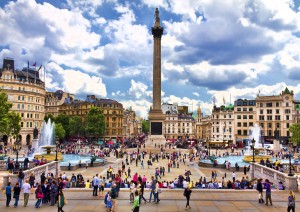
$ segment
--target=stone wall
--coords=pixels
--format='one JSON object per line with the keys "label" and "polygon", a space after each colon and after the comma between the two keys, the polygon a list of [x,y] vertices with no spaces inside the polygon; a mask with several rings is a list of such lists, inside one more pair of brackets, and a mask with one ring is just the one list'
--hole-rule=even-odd
{"label": "stone wall", "polygon": [[257,163],[251,163],[250,167],[250,171],[252,179],[257,179],[262,178],[263,180],[267,179],[274,184],[277,189],[279,182],[282,182],[286,189],[287,190],[299,191],[298,190],[298,188],[297,177],[293,176],[289,176],[285,173],[280,172],[271,168],[261,165]]}
{"label": "stone wall", "polygon": [[[43,172],[45,172],[46,175],[50,172],[54,174],[54,176],[57,176],[60,172],[60,168],[59,161],[52,161],[52,162],[39,166],[33,168],[29,170],[24,171],[25,177],[24,176],[24,181],[29,178],[30,174],[33,173],[35,177],[35,182],[40,182],[40,177]],[[18,180],[18,175],[16,174],[9,174],[3,176],[3,181],[2,188],[4,188],[7,184],[7,182],[11,182],[12,184],[12,186],[14,186]]]}

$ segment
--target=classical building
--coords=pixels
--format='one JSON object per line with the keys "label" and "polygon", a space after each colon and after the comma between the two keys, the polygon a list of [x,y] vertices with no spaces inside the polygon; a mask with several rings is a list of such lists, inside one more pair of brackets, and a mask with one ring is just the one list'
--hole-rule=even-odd
{"label": "classical building", "polygon": [[249,138],[250,132],[250,127],[253,127],[256,122],[256,100],[239,99],[234,102],[234,131],[235,139],[237,143],[241,147],[244,140],[244,144],[246,144],[246,140],[245,139]]}
{"label": "classical building", "polygon": [[[44,117],[45,113],[44,104],[45,92],[45,85],[40,76],[39,71],[34,68],[25,67],[21,70],[15,69],[14,64],[14,60],[10,58],[4,58],[2,68],[0,72],[0,87],[2,91],[6,93],[8,97],[8,101],[12,103],[13,105],[11,110],[16,112],[20,114],[21,118],[21,129],[19,139],[23,145],[29,145],[32,143],[33,135],[33,131],[36,126],[39,131],[43,124]],[[8,138],[7,135],[2,135],[2,139],[5,144],[13,145],[14,139],[12,138]]]}
{"label": "classical building", "polygon": [[235,141],[234,130],[234,106],[230,104],[228,107],[227,107],[223,105],[219,107],[214,106],[212,112],[212,116],[211,120],[212,124],[211,140],[209,142],[210,144],[215,145],[219,145],[226,146],[226,145],[234,142]]}
{"label": "classical building", "polygon": [[170,113],[174,113],[174,112],[178,113],[178,105],[176,104],[172,104],[164,103],[161,105],[161,109],[163,113],[163,114]]}
{"label": "classical building", "polygon": [[97,107],[101,108],[105,117],[106,127],[106,131],[103,137],[105,139],[115,138],[122,137],[123,133],[123,115],[124,109],[122,104],[114,100],[108,99],[99,99],[92,95],[87,97],[86,101],[74,100],[69,102],[65,102],[59,106],[59,113],[66,114],[70,116],[78,116],[82,117],[84,123],[85,121],[86,115],[92,107]]}
{"label": "classical building", "polygon": [[74,94],[70,94],[65,92],[61,90],[58,90],[54,92],[46,92],[45,101],[45,115],[51,114],[54,116],[58,116],[59,114],[59,106],[66,102],[70,102],[74,100]]}
{"label": "classical building", "polygon": [[200,107],[200,105],[197,110],[197,118],[195,122],[195,130],[196,138],[205,141],[210,141],[212,136],[211,133],[212,125],[211,116],[203,116],[202,111]]}
{"label": "classical building", "polygon": [[275,130],[279,130],[278,131],[279,140],[285,143],[287,142],[290,136],[289,127],[295,120],[293,120],[293,111],[295,111],[294,100],[294,93],[287,88],[278,95],[267,96],[263,96],[257,95],[256,100],[257,122],[261,128],[262,132],[262,136],[265,142],[267,142],[276,139]]}
{"label": "classical building", "polygon": [[123,135],[121,136],[128,138],[133,138],[141,134],[142,132],[142,119],[136,115],[135,111],[134,111],[130,108],[131,109],[127,109],[124,111],[123,120]]}

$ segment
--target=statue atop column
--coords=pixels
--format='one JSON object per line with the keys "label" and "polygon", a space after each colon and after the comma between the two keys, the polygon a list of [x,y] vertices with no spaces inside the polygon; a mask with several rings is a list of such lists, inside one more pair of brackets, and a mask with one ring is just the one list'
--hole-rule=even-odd
{"label": "statue atop column", "polygon": [[154,27],[160,27],[160,23],[159,12],[158,8],[156,8],[155,13],[154,17],[155,15],[155,22]]}

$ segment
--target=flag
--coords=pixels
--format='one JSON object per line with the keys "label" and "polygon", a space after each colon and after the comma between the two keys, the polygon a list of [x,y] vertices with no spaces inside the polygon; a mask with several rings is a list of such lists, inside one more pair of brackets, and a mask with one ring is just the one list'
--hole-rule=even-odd
{"label": "flag", "polygon": [[29,60],[27,64],[28,66],[29,69]]}
{"label": "flag", "polygon": [[38,69],[38,73],[39,71],[42,67],[42,63]]}
{"label": "flag", "polygon": [[36,67],[36,61],[32,66]]}

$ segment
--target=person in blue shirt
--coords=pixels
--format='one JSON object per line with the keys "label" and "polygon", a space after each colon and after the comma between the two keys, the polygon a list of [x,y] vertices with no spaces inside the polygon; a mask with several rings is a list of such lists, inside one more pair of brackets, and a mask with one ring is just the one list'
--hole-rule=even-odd
{"label": "person in blue shirt", "polygon": [[7,197],[6,202],[6,207],[10,207],[9,206],[11,199],[11,193],[12,187],[11,186],[11,182],[8,182],[8,183],[5,189],[6,195],[6,199]]}

